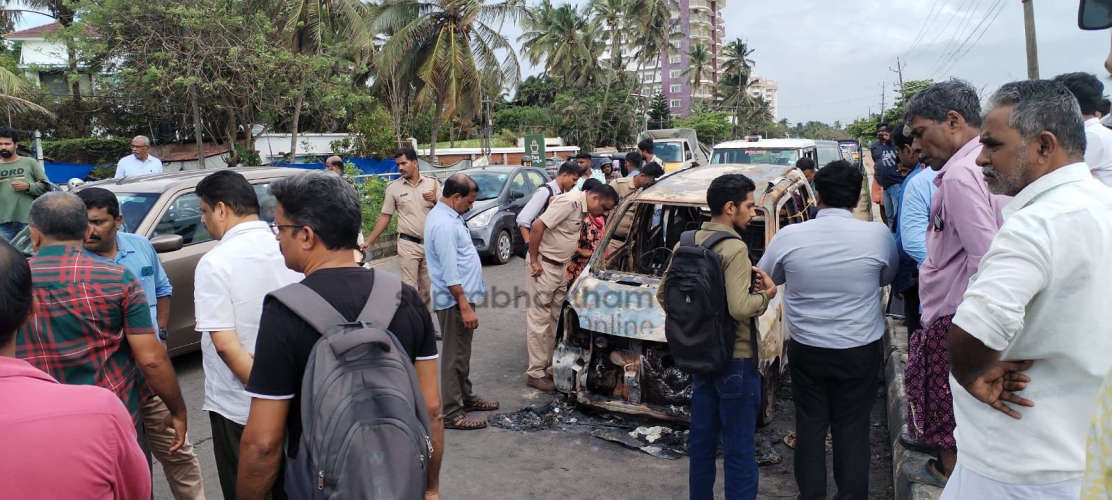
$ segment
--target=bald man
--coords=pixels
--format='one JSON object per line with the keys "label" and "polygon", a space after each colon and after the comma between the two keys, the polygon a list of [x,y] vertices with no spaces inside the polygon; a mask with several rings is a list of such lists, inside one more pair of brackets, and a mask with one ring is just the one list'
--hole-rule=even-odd
{"label": "bald man", "polygon": [[161,161],[157,158],[150,156],[150,140],[145,136],[140,135],[132,139],[131,144],[131,148],[132,154],[126,156],[119,160],[114,178],[119,179],[142,175],[158,174],[163,172],[163,166]]}
{"label": "bald man", "polygon": [[334,173],[342,177],[350,184],[354,186],[354,181],[344,173],[344,160],[339,156],[334,155],[326,158],[325,167],[326,171]]}

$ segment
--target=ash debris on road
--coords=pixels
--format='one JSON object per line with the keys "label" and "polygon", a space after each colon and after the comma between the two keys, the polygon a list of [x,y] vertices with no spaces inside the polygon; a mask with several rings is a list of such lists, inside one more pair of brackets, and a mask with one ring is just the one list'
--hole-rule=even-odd
{"label": "ash debris on road", "polygon": [[687,437],[689,432],[686,426],[602,412],[587,412],[558,398],[546,403],[528,406],[516,411],[494,415],[488,421],[492,426],[514,431],[532,432],[547,430],[586,434],[644,452],[657,458],[677,459],[687,455]]}
{"label": "ash debris on road", "polygon": [[[585,434],[643,452],[657,458],[678,459],[687,456],[689,431],[686,425],[638,417],[585,410],[559,399],[525,407],[516,411],[497,414],[489,418],[490,425],[511,431],[532,432],[547,430]],[[771,439],[758,431],[756,442],[756,457],[760,465],[779,464],[783,459],[773,448]]]}

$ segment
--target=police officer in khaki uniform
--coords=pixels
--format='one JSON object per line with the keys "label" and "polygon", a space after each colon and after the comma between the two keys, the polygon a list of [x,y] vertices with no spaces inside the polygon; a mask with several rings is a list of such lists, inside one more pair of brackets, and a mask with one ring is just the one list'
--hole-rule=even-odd
{"label": "police officer in khaki uniform", "polygon": [[[635,192],[653,183],[664,174],[663,168],[658,163],[649,163],[640,168],[637,173],[631,177],[625,177],[616,179],[610,183],[619,196],[619,200],[623,200]],[[625,243],[632,223],[634,212],[628,209],[622,216],[608,246],[607,252],[613,252],[617,250]]]}
{"label": "police officer in khaki uniform", "polygon": [[388,226],[394,214],[398,214],[398,232],[397,249],[402,281],[418,290],[427,307],[430,300],[430,282],[423,243],[424,226],[427,215],[435,205],[439,189],[436,178],[419,174],[416,152],[410,148],[402,148],[395,157],[401,177],[389,183],[386,189],[381,213],[370,235],[361,246],[362,251],[367,249]]}
{"label": "police officer in khaki uniform", "polygon": [[586,215],[603,216],[613,209],[617,202],[617,194],[611,186],[599,184],[586,191],[574,191],[554,197],[547,210],[532,223],[528,260],[531,275],[526,279],[530,302],[526,318],[529,365],[526,373],[528,386],[544,391],[555,391],[555,386],[550,372],[555,342],[555,328],[558,315],[567,290],[566,268],[576,251]]}
{"label": "police officer in khaki uniform", "polygon": [[618,195],[620,200],[624,200],[627,196],[635,191],[653,183],[660,177],[664,175],[663,168],[656,163],[650,163],[643,166],[636,175],[629,177],[623,177],[612,180],[609,184],[614,188]]}

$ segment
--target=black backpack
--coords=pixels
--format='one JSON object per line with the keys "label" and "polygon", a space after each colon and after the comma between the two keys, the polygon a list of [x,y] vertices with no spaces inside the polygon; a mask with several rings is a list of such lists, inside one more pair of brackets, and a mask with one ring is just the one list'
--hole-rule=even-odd
{"label": "black backpack", "polygon": [[728,239],[740,239],[737,235],[726,232],[716,232],[700,245],[695,243],[695,230],[682,232],[679,246],[675,251],[664,284],[665,316],[665,333],[670,351],[677,366],[691,374],[714,375],[722,372],[733,358],[737,323],[729,314],[725,286],[724,267],[720,256],[713,251],[714,246]]}

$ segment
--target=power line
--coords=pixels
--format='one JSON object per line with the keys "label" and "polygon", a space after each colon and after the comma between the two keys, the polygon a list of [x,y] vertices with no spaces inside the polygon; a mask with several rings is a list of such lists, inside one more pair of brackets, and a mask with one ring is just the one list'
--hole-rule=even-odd
{"label": "power line", "polygon": [[[961,14],[954,15],[952,20],[948,18],[945,12],[949,7],[949,2],[947,2],[939,9],[939,17],[936,24],[941,24],[949,20],[950,22],[945,24],[937,29],[933,30],[933,35],[929,40],[924,37],[923,46],[931,46],[936,44],[945,45],[949,40],[950,32],[961,23],[958,20]],[[967,15],[969,11],[965,11]]]}
{"label": "power line", "polygon": [[961,45],[959,41],[968,36],[976,31],[976,26],[971,23],[977,12],[983,4],[983,0],[978,0],[976,4],[971,4],[969,9],[965,10],[960,22],[951,23],[951,27],[956,27],[951,36],[947,29],[947,36],[950,37],[945,43],[945,47],[932,66],[935,70],[947,63]]}
{"label": "power line", "polygon": [[[1002,0],[996,0],[985,13],[981,20],[955,50],[951,53],[949,58],[944,61],[936,67],[932,74],[936,76],[943,76],[965,55],[976,45],[999,15],[1005,6]],[[970,42],[976,34],[976,40],[971,43]]]}
{"label": "power line", "polygon": [[987,31],[994,23],[1006,6],[1001,0],[999,5],[992,17],[977,36],[973,42],[967,45],[961,53],[956,55],[950,65],[943,70],[942,75],[952,70],[955,65],[977,45]]}
{"label": "power line", "polygon": [[920,27],[920,29],[913,41],[909,49],[904,52],[905,56],[915,50],[923,39],[926,32],[927,28],[942,2],[936,1],[931,3],[931,8]]}

